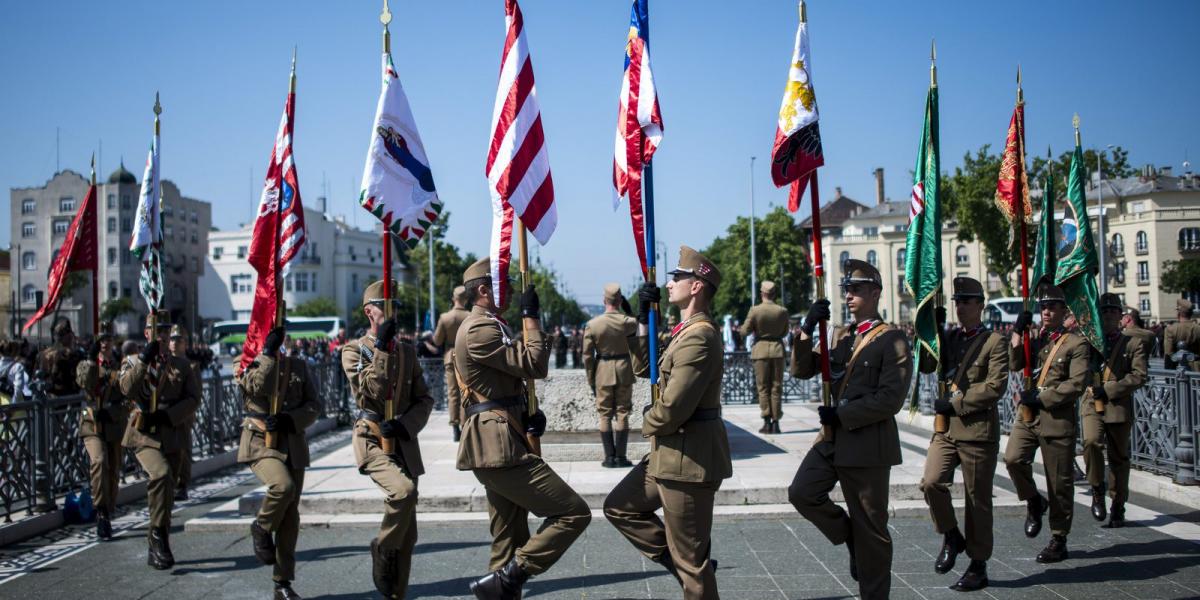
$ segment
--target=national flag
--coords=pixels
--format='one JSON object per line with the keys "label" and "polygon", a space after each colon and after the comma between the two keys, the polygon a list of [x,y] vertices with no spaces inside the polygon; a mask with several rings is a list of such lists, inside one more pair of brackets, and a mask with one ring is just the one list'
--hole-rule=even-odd
{"label": "national flag", "polygon": [[507,291],[514,215],[519,217],[528,231],[543,245],[548,242],[556,227],[557,219],[552,180],[534,79],[534,74],[521,12],[516,0],[505,0],[506,32],[492,122],[492,134],[485,169],[489,184],[493,210],[493,226],[490,251],[494,299],[499,306]]}
{"label": "national flag", "polygon": [[1067,305],[1075,317],[1078,324],[1078,331],[1100,352],[1106,352],[1099,313],[1099,294],[1096,278],[1099,268],[1098,255],[1090,227],[1084,185],[1087,175],[1078,134],[1068,176],[1066,209],[1060,225],[1061,237],[1058,244],[1057,263],[1054,278],[1056,285],[1063,290]]}
{"label": "national flag", "polygon": [[130,251],[140,262],[139,288],[150,312],[159,311],[164,287],[161,266],[161,255],[163,238],[161,215],[160,144],[158,129],[156,120],[156,129],[145,167],[135,219],[135,227],[130,244]]}
{"label": "national flag", "polygon": [[295,70],[293,65],[290,88],[270,157],[251,240],[247,260],[257,273],[255,296],[242,353],[241,366],[245,369],[258,354],[269,331],[274,327],[277,306],[279,279],[286,276],[288,268],[306,241],[306,229],[292,145],[295,113]]}
{"label": "national flag", "polygon": [[22,331],[26,332],[37,322],[54,311],[61,298],[62,287],[71,271],[94,270],[98,268],[97,253],[97,192],[95,183],[92,183],[67,232],[66,237],[53,262],[49,274],[47,285],[47,297],[43,305],[25,324]]}
{"label": "national flag", "polygon": [[781,107],[779,112],[771,163],[771,175],[776,186],[781,187],[790,183],[788,210],[793,213],[799,209],[799,202],[812,175],[824,162],[818,119],[818,109],[812,82],[809,42],[806,22],[802,19],[798,26],[793,54]]}
{"label": "national flag", "polygon": [[938,89],[935,85],[931,85],[928,92],[923,130],[914,172],[914,184],[912,189],[910,217],[906,243],[905,285],[914,299],[916,308],[914,321],[916,341],[936,360],[940,361],[940,333],[935,315],[936,297],[942,282],[941,233],[942,224],[939,191],[940,160],[939,155]]}
{"label": "national flag", "polygon": [[1040,205],[1040,216],[1037,232],[1037,237],[1029,285],[1033,296],[1037,297],[1037,291],[1045,278],[1049,278],[1048,282],[1052,283],[1056,270],[1058,238],[1054,214],[1055,196],[1053,166],[1053,162],[1048,159],[1046,173]]}
{"label": "national flag", "polygon": [[1009,126],[995,193],[995,203],[1011,224],[1016,227],[1018,220],[1031,222],[1031,213],[1025,157],[1024,102],[1019,100],[1014,109]]}
{"label": "national flag", "polygon": [[643,275],[647,275],[644,222],[642,199],[642,171],[649,164],[663,136],[663,124],[654,80],[651,69],[648,42],[648,0],[633,0],[626,46],[615,140],[613,175],[614,190],[613,209],[618,209],[622,197],[628,197],[634,240]]}

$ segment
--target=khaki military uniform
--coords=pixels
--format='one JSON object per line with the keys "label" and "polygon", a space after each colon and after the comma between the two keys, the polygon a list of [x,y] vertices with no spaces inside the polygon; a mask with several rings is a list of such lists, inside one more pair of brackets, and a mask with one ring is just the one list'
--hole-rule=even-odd
{"label": "khaki military uniform", "polygon": [[[863,335],[848,327],[837,327],[829,343],[831,368],[837,375],[833,383],[834,401],[840,422],[831,441],[820,436],[803,460],[788,491],[790,502],[836,546],[853,538],[860,590],[863,598],[886,598],[889,594],[893,548],[887,527],[890,467],[901,463],[898,431],[894,416],[904,404],[913,367],[910,349],[903,332],[885,324],[877,323]],[[797,339],[793,344],[791,371],[793,377],[808,379],[820,373],[820,356],[810,341]],[[830,499],[829,492],[839,482],[849,510],[849,514]],[[882,327],[880,331],[850,360],[862,339]]]}
{"label": "khaki military uniform", "polygon": [[753,334],[755,338],[750,357],[753,364],[761,418],[778,421],[782,415],[782,386],[784,371],[784,349],[783,338],[788,335],[789,323],[787,310],[771,300],[764,300],[750,309],[740,330],[743,337]]}
{"label": "khaki military uniform", "polygon": [[623,431],[628,430],[628,419],[632,404],[632,390],[634,376],[629,349],[629,338],[637,334],[637,322],[633,318],[618,312],[607,312],[590,320],[587,324],[583,342],[583,359],[590,387],[594,390],[601,432],[612,430]]}
{"label": "khaki military uniform", "polygon": [[[1116,339],[1100,380],[1108,399],[1103,413],[1097,413],[1091,393],[1086,391],[1079,407],[1083,432],[1083,449],[1088,481],[1093,488],[1106,486],[1113,501],[1113,509],[1123,508],[1128,496],[1131,433],[1134,419],[1133,393],[1147,382],[1148,374],[1148,347],[1143,338],[1120,334]],[[1104,466],[1106,453],[1110,470],[1107,485]]]}
{"label": "khaki military uniform", "polygon": [[[395,552],[398,559],[396,597],[403,597],[408,583],[412,555],[417,539],[416,509],[418,498],[418,478],[425,473],[418,438],[428,421],[433,405],[414,346],[397,341],[390,352],[376,348],[376,338],[370,333],[346,345],[342,353],[342,365],[350,382],[360,413],[354,427],[354,452],[360,473],[368,475],[386,495],[384,516],[377,540],[378,546],[382,551]],[[386,416],[386,401],[393,402],[395,418],[400,419],[409,439],[394,438],[394,454],[388,455],[383,450],[377,423]]]}
{"label": "khaki military uniform", "polygon": [[[78,363],[76,380],[78,385],[88,397],[88,406],[81,417],[80,434],[90,461],[90,482],[94,505],[107,511],[110,515],[115,510],[121,469],[123,465],[123,454],[121,444],[128,412],[125,406],[118,381],[118,370],[115,364],[86,360]],[[97,423],[97,414],[101,408],[107,412],[108,419]]]}
{"label": "khaki military uniform", "polygon": [[461,393],[453,366],[453,352],[458,329],[469,313],[466,309],[456,306],[440,316],[433,335],[433,343],[443,349],[444,377],[449,421],[450,425],[459,425],[461,421]]}
{"label": "khaki military uniform", "polygon": [[122,445],[134,449],[139,462],[149,477],[147,490],[151,528],[169,527],[173,505],[176,479],[182,458],[183,426],[192,420],[200,402],[200,386],[187,359],[170,356],[163,357],[155,368],[151,369],[135,355],[124,358],[119,376],[120,389],[127,401],[148,410],[152,387],[157,387],[157,406],[168,414],[170,424],[157,426],[153,432],[140,430],[134,426],[140,409],[134,409],[129,417]]}
{"label": "khaki military uniform", "polygon": [[[1033,422],[1027,424],[1019,415],[1014,421],[1005,454],[1006,466],[1021,501],[1029,501],[1039,494],[1033,478],[1032,464],[1035,452],[1041,447],[1046,476],[1049,508],[1049,520],[1052,534],[1063,536],[1069,535],[1073,516],[1074,495],[1073,469],[1076,433],[1077,403],[1089,381],[1089,366],[1090,346],[1083,337],[1070,332],[1062,334],[1057,352],[1049,335],[1032,342],[1037,357],[1035,367],[1040,390],[1039,397],[1045,408],[1037,411]],[[1010,365],[1013,370],[1023,369],[1025,364],[1023,347],[1010,347]],[[1045,375],[1039,374],[1042,369],[1049,370]]]}
{"label": "khaki military uniform", "polygon": [[[305,429],[315,422],[320,412],[320,404],[314,385],[308,374],[305,360],[296,358],[279,359],[259,354],[240,376],[246,415],[243,421],[237,460],[247,464],[267,489],[256,518],[261,527],[275,535],[276,559],[273,569],[273,580],[290,581],[295,579],[295,550],[300,524],[298,507],[303,486],[304,472],[310,461]],[[278,381],[280,391],[280,413],[290,415],[295,432],[276,431],[274,448],[266,445],[265,418],[270,415],[271,400]]]}
{"label": "khaki military uniform", "polygon": [[[682,581],[684,599],[719,598],[714,570],[710,565],[713,500],[723,480],[733,475],[726,429],[721,417],[720,389],[723,371],[723,349],[719,330],[706,313],[694,314],[676,331],[659,359],[661,399],[645,413],[642,435],[651,439],[651,450],[607,496],[604,506],[605,517],[645,556],[660,563],[669,558],[674,564]],[[648,336],[637,337],[633,365],[639,377],[649,376]],[[662,508],[665,521],[655,515]]]}
{"label": "khaki military uniform", "polygon": [[[193,413],[192,418],[181,426],[182,440],[181,439],[182,456],[177,481],[177,490],[186,490],[190,484],[192,476],[193,454],[193,431],[196,420],[196,413]],[[196,379],[198,388],[203,391],[202,365],[199,361],[191,360],[184,357],[188,362]]]}
{"label": "khaki military uniform", "polygon": [[1193,320],[1183,320],[1167,327],[1164,334],[1164,344],[1163,353],[1166,358],[1165,365],[1167,369],[1176,368],[1174,361],[1169,357],[1178,351],[1177,347],[1180,342],[1184,343],[1185,348],[1196,355],[1197,359],[1187,365],[1188,370],[1200,371],[1200,323]]}
{"label": "khaki military uniform", "polygon": [[[548,368],[549,350],[544,331],[529,330],[524,341],[515,341],[512,330],[486,309],[475,305],[458,330],[454,362],[463,391],[464,421],[457,459],[457,469],[471,471],[486,490],[492,542],[489,571],[499,570],[514,557],[528,574],[537,575],[549,569],[582,533],[590,521],[590,511],[585,501],[539,457],[531,453],[525,439],[523,421],[526,410],[524,379],[545,378]],[[529,511],[545,519],[536,533],[530,534],[527,521]],[[493,401],[496,408],[479,412],[471,407]]]}
{"label": "khaki military uniform", "polygon": [[82,356],[74,350],[59,344],[55,345],[42,351],[38,358],[38,369],[47,372],[48,394],[59,396],[78,393],[80,389],[76,382],[78,364],[82,361]]}
{"label": "khaki military uniform", "polygon": [[[962,396],[954,394],[951,401],[955,414],[949,417],[949,431],[933,434],[927,453],[924,474],[920,484],[936,530],[940,534],[946,534],[958,527],[949,487],[953,482],[955,469],[961,465],[965,496],[965,524],[963,529],[968,557],[974,560],[989,561],[993,548],[993,481],[997,465],[1000,435],[998,402],[1007,389],[1009,373],[1009,352],[1004,336],[996,332],[980,331],[969,337],[959,328],[944,336],[945,356],[949,366],[949,392],[960,391]],[[936,363],[927,352],[922,354],[921,372],[934,372]]]}

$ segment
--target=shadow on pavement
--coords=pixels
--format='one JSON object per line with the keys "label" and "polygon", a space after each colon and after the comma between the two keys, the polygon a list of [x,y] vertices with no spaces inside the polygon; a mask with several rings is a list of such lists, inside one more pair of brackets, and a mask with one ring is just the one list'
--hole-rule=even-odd
{"label": "shadow on pavement", "polygon": [[419,543],[414,550],[414,554],[426,554],[438,552],[451,551],[480,546],[490,546],[490,542],[486,541],[476,541],[472,542],[445,542],[429,543],[425,544]]}
{"label": "shadow on pavement", "polygon": [[725,423],[732,459],[749,458],[765,455],[786,454],[785,450],[764,440],[725,419]]}
{"label": "shadow on pavement", "polygon": [[[1029,586],[1074,583],[1123,582],[1151,581],[1163,576],[1177,573],[1180,569],[1196,566],[1199,552],[1191,542],[1175,539],[1140,543],[1125,543],[1093,551],[1072,550],[1069,559],[1040,573],[1013,580],[991,580],[990,586],[1002,588],[1024,588]],[[1117,569],[1111,561],[1080,565],[1079,560],[1094,559],[1128,558],[1139,556],[1148,557],[1141,560],[1122,560]]]}

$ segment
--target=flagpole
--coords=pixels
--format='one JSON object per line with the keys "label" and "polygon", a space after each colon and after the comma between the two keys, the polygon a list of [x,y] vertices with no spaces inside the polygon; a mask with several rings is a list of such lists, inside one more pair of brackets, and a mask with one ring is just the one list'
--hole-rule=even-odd
{"label": "flagpole", "polygon": [[[93,238],[91,241],[93,250],[97,253],[96,260],[96,266],[91,270],[92,316],[92,323],[93,339],[98,339],[99,333],[98,269],[99,267],[98,244],[98,226],[93,228]],[[93,152],[91,163],[91,188],[94,193],[97,184],[96,175],[96,166],[95,155]],[[98,202],[98,198],[93,200]]]}
{"label": "flagpole", "polygon": [[[153,111],[155,115],[154,126],[154,133],[155,145],[154,152],[158,152],[157,146],[161,131],[160,117],[162,110],[157,91]],[[158,312],[161,299],[161,293],[157,301],[150,311],[151,335],[154,341],[158,341]],[[152,415],[158,408],[158,385],[152,385],[149,403],[149,410]],[[158,218],[161,219],[161,194],[160,192]],[[147,429],[150,434],[155,433],[156,427],[152,426]],[[151,169],[151,177],[158,177],[154,169]],[[155,236],[153,231],[151,237],[151,245],[153,246]],[[153,197],[153,187],[150,195]],[[161,228],[161,221],[157,226]],[[150,184],[155,186],[155,181]]]}
{"label": "flagpole", "polygon": [[[646,282],[656,284],[656,280],[654,198],[652,158],[645,162],[643,170],[643,193],[644,241],[646,261]],[[658,353],[658,324],[659,302],[652,302],[649,309],[648,330],[648,343],[649,373],[651,388],[651,405],[657,404],[660,397]],[[650,33],[648,7],[647,1],[646,18],[642,32],[644,37],[645,51],[649,53]]]}
{"label": "flagpole", "polygon": [[[272,259],[275,263],[274,274],[274,291],[276,311],[274,322],[276,328],[284,326],[285,321],[286,307],[282,292],[284,278],[280,261],[282,218],[282,191],[275,212],[275,232],[272,249]],[[282,349],[276,348],[277,362],[274,387],[270,400],[269,412],[271,416],[277,415],[280,409],[281,397],[282,364],[286,356]],[[292,104],[296,88],[296,49],[294,45],[289,83],[288,104]],[[274,448],[277,440],[276,431],[266,431],[264,437],[264,442],[267,448]],[[291,137],[292,120],[289,115],[287,136]],[[283,180],[285,174],[280,170],[280,185],[286,185]],[[276,160],[282,162],[282,156],[276,156]]]}
{"label": "flagpole", "polygon": [[[944,351],[942,341],[943,333],[942,324],[937,323],[936,315],[938,311],[945,311],[944,300],[944,276],[942,270],[943,265],[938,264],[938,284],[935,302],[935,323],[938,351],[940,355]],[[947,365],[942,356],[935,357],[938,365],[937,371],[938,377],[938,398],[945,398],[947,389]],[[936,43],[934,39],[931,43],[930,90],[937,88]],[[935,414],[934,423],[934,431],[938,433],[946,433],[949,429],[949,420],[945,415]],[[939,217],[941,207],[937,205],[937,213]],[[934,173],[934,178],[938,177],[939,173]],[[941,223],[936,223],[940,229]],[[941,244],[940,238],[937,243]]]}
{"label": "flagpole", "polygon": [[[518,217],[516,221],[518,235],[519,253],[519,265],[521,276],[521,288],[522,292],[532,286],[531,277],[529,273],[528,262],[527,233],[523,221]],[[527,415],[532,416],[538,412],[538,400],[536,394],[535,383],[533,379],[525,379],[527,399]],[[527,432],[526,437],[531,453],[537,456],[541,456],[540,438]],[[528,319],[522,316],[523,343],[528,344],[531,331],[528,325]]]}
{"label": "flagpole", "polygon": [[[1020,277],[1021,291],[1024,305],[1027,309],[1030,295],[1028,276],[1028,247],[1027,225],[1024,215],[1024,205],[1019,213],[1020,253],[1021,264]],[[1028,390],[1032,388],[1032,359],[1031,342],[1028,327],[1021,334],[1025,362],[1023,370],[1023,389]],[[1017,104],[1019,108],[1024,102],[1021,81],[1021,73],[1020,66],[1018,66],[1017,77]],[[1020,141],[1022,150],[1024,149],[1023,114],[1020,133],[1022,137]],[[1023,195],[1019,197],[1024,199],[1028,195]]]}
{"label": "flagpole", "polygon": [[[391,319],[393,315],[392,296],[392,266],[391,245],[389,237],[389,229],[390,223],[384,222],[381,235],[383,270],[383,291],[384,313],[386,319]],[[384,0],[380,20],[383,26],[383,47],[384,53],[390,55],[390,33],[388,27],[392,17],[387,0]],[[384,406],[384,420],[390,420],[395,417],[395,407],[390,387],[385,393]],[[380,442],[381,448],[385,454],[390,455],[394,453],[394,440],[388,437],[380,436]]]}

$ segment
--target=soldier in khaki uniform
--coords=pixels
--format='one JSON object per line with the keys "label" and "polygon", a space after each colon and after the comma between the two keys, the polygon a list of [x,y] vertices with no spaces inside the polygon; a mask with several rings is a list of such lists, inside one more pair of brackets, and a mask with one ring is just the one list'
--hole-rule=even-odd
{"label": "soldier in khaki uniform", "polygon": [[761,303],[751,307],[740,329],[740,333],[745,338],[754,334],[754,343],[751,354],[760,409],[764,424],[759,433],[781,433],[779,420],[782,415],[782,386],[784,371],[784,349],[783,340],[788,334],[789,324],[787,310],[773,301],[777,290],[775,282],[765,280],[760,286]]}
{"label": "soldier in khaki uniform", "polygon": [[93,343],[85,360],[80,362],[77,368],[77,383],[88,398],[89,403],[81,419],[80,434],[90,460],[90,481],[93,499],[97,512],[97,538],[107,541],[112,538],[111,517],[115,510],[123,457],[121,442],[124,432],[124,425],[128,416],[118,382],[118,363],[112,347],[111,323],[102,323],[100,334]]}
{"label": "soldier in khaki uniform", "polygon": [[605,312],[587,322],[583,343],[583,359],[589,385],[595,397],[599,420],[599,430],[605,456],[602,466],[612,468],[633,466],[626,456],[629,413],[632,407],[632,390],[634,376],[627,339],[637,334],[637,321],[621,310],[629,305],[622,295],[619,284],[610,282],[604,287],[603,297]]}
{"label": "soldier in khaki uniform", "polygon": [[[1036,556],[1039,563],[1054,563],[1068,558],[1067,541],[1073,517],[1074,472],[1074,452],[1076,435],[1077,403],[1089,381],[1091,348],[1084,338],[1062,327],[1068,312],[1062,289],[1044,283],[1040,289],[1041,335],[1032,342],[1036,377],[1035,388],[1020,393],[1020,403],[1034,413],[1033,422],[1026,423],[1020,415],[1015,419],[1004,457],[1007,468],[1020,499],[1027,502],[1027,517],[1024,529],[1026,537],[1035,538],[1042,529],[1042,516],[1049,508],[1052,537],[1048,545]],[[1031,323],[1032,315],[1026,311],[1021,314],[1014,326],[1010,351],[1010,365],[1013,370],[1024,369],[1025,360],[1020,334]],[[1040,447],[1046,474],[1048,499],[1040,495],[1033,478],[1032,465],[1035,453]]]}
{"label": "soldier in khaki uniform", "polygon": [[[360,473],[368,476],[386,495],[384,516],[378,536],[371,541],[374,583],[381,594],[389,598],[403,598],[407,590],[412,555],[417,539],[416,509],[418,496],[418,478],[425,473],[417,436],[428,422],[433,405],[414,346],[397,340],[400,327],[396,319],[388,319],[385,307],[383,280],[367,286],[363,296],[363,311],[370,323],[370,329],[366,335],[346,345],[342,353],[342,365],[350,382],[359,410],[354,428],[354,451]],[[391,454],[384,452],[384,439],[394,446]],[[391,299],[398,297],[398,286],[392,281]],[[387,419],[387,406],[391,402],[394,416]]]}
{"label": "soldier in khaki uniform", "polygon": [[[306,361],[299,358],[278,357],[285,332],[281,326],[268,332],[261,351],[238,377],[243,393],[245,416],[243,421],[237,460],[247,464],[267,489],[257,515],[250,528],[254,554],[263,565],[273,565],[274,600],[299,600],[300,596],[291,589],[291,582],[295,577],[295,550],[300,524],[298,507],[304,480],[304,471],[310,461],[305,429],[315,422],[320,412],[320,405],[314,385],[308,374]],[[272,415],[271,404],[276,389],[280,389],[278,411]],[[274,444],[268,448],[266,442],[267,431],[272,434]]]}
{"label": "soldier in khaki uniform", "polygon": [[1185,366],[1191,371],[1200,371],[1200,324],[1192,320],[1193,314],[1193,304],[1188,300],[1180,297],[1176,302],[1178,322],[1167,327],[1164,333],[1164,344],[1163,353],[1165,358],[1164,365],[1166,369],[1173,369],[1177,367],[1173,355],[1182,349],[1194,354],[1197,357]]}
{"label": "soldier in khaki uniform", "polygon": [[60,396],[78,393],[80,389],[76,383],[77,367],[83,356],[75,346],[75,338],[69,321],[64,318],[55,323],[53,330],[56,343],[52,346],[41,351],[38,357],[38,369],[46,375],[48,384],[47,392],[52,395]]}
{"label": "soldier in khaki uniform", "polygon": [[[988,586],[986,562],[991,556],[993,548],[992,488],[998,459],[1000,431],[997,404],[1007,388],[1009,372],[1008,345],[1001,334],[988,331],[981,322],[985,296],[980,281],[967,277],[956,277],[953,281],[953,299],[960,328],[945,334],[942,338],[948,396],[934,401],[935,412],[950,421],[948,431],[933,434],[928,450],[921,486],[936,531],[944,536],[944,543],[935,562],[935,572],[943,574],[953,570],[957,555],[965,550],[972,562],[963,575],[951,588],[957,591],[974,591]],[[949,488],[960,465],[965,492],[965,538],[958,526]],[[921,351],[920,372],[933,373],[937,363],[927,351]]]}
{"label": "soldier in khaki uniform", "polygon": [[[470,470],[485,488],[493,540],[489,566],[490,573],[470,583],[471,591],[480,599],[520,598],[522,586],[530,577],[546,572],[584,531],[592,516],[586,502],[539,457],[532,453],[526,435],[541,437],[547,423],[541,411],[527,415],[525,379],[545,378],[548,370],[549,354],[548,342],[539,322],[539,298],[531,285],[521,296],[520,307],[525,335],[522,341],[516,341],[508,324],[500,317],[509,300],[507,292],[495,305],[489,258],[481,259],[466,269],[462,277],[471,313],[458,330],[454,363],[463,392],[464,424],[457,460],[458,470]],[[527,519],[529,511],[545,519],[537,532],[530,536]]]}
{"label": "soldier in khaki uniform", "polygon": [[[1103,527],[1116,528],[1124,526],[1124,506],[1128,497],[1131,433],[1133,421],[1133,393],[1147,382],[1148,374],[1148,349],[1144,339],[1123,333],[1120,328],[1123,306],[1117,294],[1106,293],[1101,296],[1100,307],[1107,357],[1102,373],[1097,377],[1093,375],[1092,385],[1086,392],[1080,406],[1084,457],[1088,481],[1092,488],[1093,497],[1091,511],[1096,521],[1104,521],[1108,514],[1105,503],[1105,491],[1112,495],[1111,521]],[[1108,484],[1105,476],[1104,461],[1106,453],[1109,466]],[[1097,401],[1103,408],[1103,412],[1097,412]]]}
{"label": "soldier in khaki uniform", "polygon": [[[151,331],[148,315],[144,332],[148,342],[139,354],[127,356],[122,364],[119,376],[120,388],[132,410],[122,443],[125,447],[134,449],[137,459],[149,477],[147,492],[150,515],[148,564],[155,569],[167,569],[174,565],[174,558],[169,545],[169,535],[176,480],[182,458],[182,427],[192,419],[200,401],[200,386],[187,360],[175,357],[166,352],[170,327],[169,314],[160,310],[157,331]],[[152,389],[157,389],[157,410],[149,411]]]}
{"label": "soldier in khaki uniform", "polygon": [[453,354],[456,335],[459,327],[470,313],[465,307],[466,289],[462,286],[456,286],[452,292],[453,308],[440,316],[433,335],[433,343],[442,349],[443,354],[445,390],[450,423],[454,442],[459,442],[461,434],[461,393],[453,366]]}
{"label": "soldier in khaki uniform", "polygon": [[[183,456],[176,483],[175,500],[179,501],[188,499],[187,489],[190,484],[193,459],[192,455],[193,447],[192,431],[195,423],[195,414],[192,418],[180,427],[182,436],[181,445]],[[202,364],[198,361],[191,358],[188,352],[189,347],[188,330],[181,325],[175,324],[170,328],[169,351],[173,356],[187,360],[196,378],[197,383],[202,389]]]}
{"label": "soldier in khaki uniform", "polygon": [[1123,334],[1137,338],[1145,345],[1147,358],[1154,356],[1157,343],[1156,335],[1151,331],[1144,328],[1144,323],[1139,312],[1136,308],[1125,306],[1120,325]]}
{"label": "soldier in khaki uniform", "polygon": [[[818,408],[821,424],[833,431],[833,440],[821,435],[802,462],[788,491],[791,504],[835,545],[846,544],[850,554],[850,576],[858,582],[862,598],[888,598],[893,550],[887,526],[890,467],[902,463],[895,414],[903,407],[913,366],[908,342],[902,331],[883,323],[877,309],[883,287],[880,274],[871,264],[858,260],[848,260],[841,285],[855,323],[835,329],[829,343],[831,369],[835,375],[833,386],[833,406]],[[820,372],[820,354],[813,346],[814,329],[830,316],[828,300],[815,300],[793,344],[791,375],[800,378],[812,378]],[[839,482],[850,514],[829,499],[829,491]]]}
{"label": "soldier in khaki uniform", "polygon": [[[729,444],[721,413],[720,394],[723,369],[723,350],[720,332],[707,311],[722,279],[718,268],[704,256],[687,246],[681,246],[679,259],[667,287],[669,304],[679,307],[683,321],[671,329],[669,342],[659,358],[660,399],[645,410],[642,435],[651,439],[651,450],[610,493],[604,503],[604,515],[644,556],[664,567],[680,583],[685,600],[719,598],[715,574],[717,562],[710,558],[714,498],[723,480],[733,475]],[[639,310],[634,367],[640,377],[649,374],[649,304],[660,301],[659,289],[650,281],[639,290]],[[662,520],[655,514],[662,508]]]}

